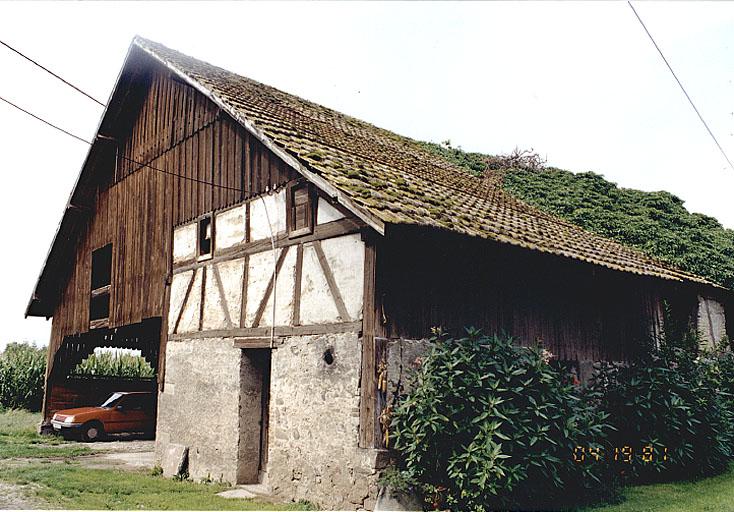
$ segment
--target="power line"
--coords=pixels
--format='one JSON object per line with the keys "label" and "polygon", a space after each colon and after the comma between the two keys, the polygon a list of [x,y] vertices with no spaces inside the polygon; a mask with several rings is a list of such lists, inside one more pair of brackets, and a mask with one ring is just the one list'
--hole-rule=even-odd
{"label": "power line", "polygon": [[[146,167],[158,172],[202,184],[233,191],[242,192],[241,188],[230,187],[199,179],[182,175],[168,170],[158,168],[149,164],[140,162],[122,155],[118,155],[118,157],[131,163],[138,165],[142,167]],[[0,100],[41,122],[69,136],[92,147],[93,143],[66,130],[54,124],[49,122],[12,102],[0,96]]]}
{"label": "power line", "polygon": [[709,134],[720,151],[730,166],[734,171],[734,165],[731,161],[704,119],[695,105],[693,101],[687,92],[666,58],[663,53],[632,4],[630,0],[628,0],[628,4],[650,39],[674,78],[683,92],[685,96]]}
{"label": "power line", "polygon": [[37,66],[61,81],[70,87],[74,89],[100,105],[101,107],[106,107],[106,104],[98,100],[78,87],[69,82],[36,61],[27,56],[15,48],[11,46],[4,41],[0,40],[0,44],[4,46],[30,62]]}
{"label": "power line", "polygon": [[42,118],[26,110],[12,102],[0,96],[0,100],[8,104],[24,113],[45,124],[65,134],[89,145],[93,144],[92,143],[54,124],[49,122]]}

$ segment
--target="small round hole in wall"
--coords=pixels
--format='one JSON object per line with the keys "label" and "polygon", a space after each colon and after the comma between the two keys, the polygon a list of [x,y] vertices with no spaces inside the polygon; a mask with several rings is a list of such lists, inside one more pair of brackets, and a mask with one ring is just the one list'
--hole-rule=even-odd
{"label": "small round hole in wall", "polygon": [[334,361],[334,357],[333,350],[332,348],[327,348],[323,355],[323,360],[327,365],[331,365]]}

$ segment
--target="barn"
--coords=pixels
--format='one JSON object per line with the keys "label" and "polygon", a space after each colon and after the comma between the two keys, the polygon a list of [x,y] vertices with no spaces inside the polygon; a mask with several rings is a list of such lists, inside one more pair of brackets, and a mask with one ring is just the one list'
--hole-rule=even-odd
{"label": "barn", "polygon": [[[111,389],[157,389],[156,455],[169,475],[186,451],[190,477],[256,484],[283,499],[307,499],[329,509],[373,508],[378,474],[387,457],[380,415],[390,393],[422,350],[432,326],[455,331],[469,325],[513,334],[521,344],[540,343],[586,379],[598,360],[627,361],[645,341],[661,335],[664,300],[676,315],[693,323],[710,343],[724,340],[732,297],[728,290],[533,208],[504,193],[493,180],[475,177],[429,152],[414,141],[137,37],[132,43],[27,308],[27,315],[53,318],[43,412],[46,422],[57,409],[94,400]],[[98,346],[137,348],[156,370],[154,382],[101,381],[71,375],[71,370]]]}

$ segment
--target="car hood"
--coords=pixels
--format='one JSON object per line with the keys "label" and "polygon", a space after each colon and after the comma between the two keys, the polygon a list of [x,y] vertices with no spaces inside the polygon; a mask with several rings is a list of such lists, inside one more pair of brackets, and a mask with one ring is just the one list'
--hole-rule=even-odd
{"label": "car hood", "polygon": [[63,421],[65,419],[70,416],[77,416],[81,415],[83,416],[87,415],[91,413],[97,413],[105,409],[99,407],[83,407],[79,408],[67,409],[59,411],[54,414],[54,419]]}

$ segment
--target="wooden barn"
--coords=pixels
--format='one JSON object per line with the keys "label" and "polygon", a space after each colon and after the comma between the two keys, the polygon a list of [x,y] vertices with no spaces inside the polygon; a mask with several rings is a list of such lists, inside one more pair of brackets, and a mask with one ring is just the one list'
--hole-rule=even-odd
{"label": "wooden barn", "polygon": [[[474,177],[422,148],[414,141],[137,37],[133,42],[67,206],[26,313],[53,319],[44,405],[45,420],[58,408],[96,400],[112,389],[158,389],[156,453],[167,474],[175,470],[177,458],[187,449],[190,476],[240,483],[260,483],[281,499],[307,499],[327,508],[372,508],[384,454],[379,417],[387,396],[377,385],[379,376],[395,382],[421,349],[432,326],[454,331],[468,325],[514,334],[521,343],[540,343],[586,378],[595,360],[628,360],[646,339],[660,335],[663,299],[696,324],[707,339],[719,342],[725,335],[729,291],[537,210],[505,194],[492,180]],[[156,370],[156,381],[94,381],[71,375],[73,368],[99,346],[138,348]]]}

